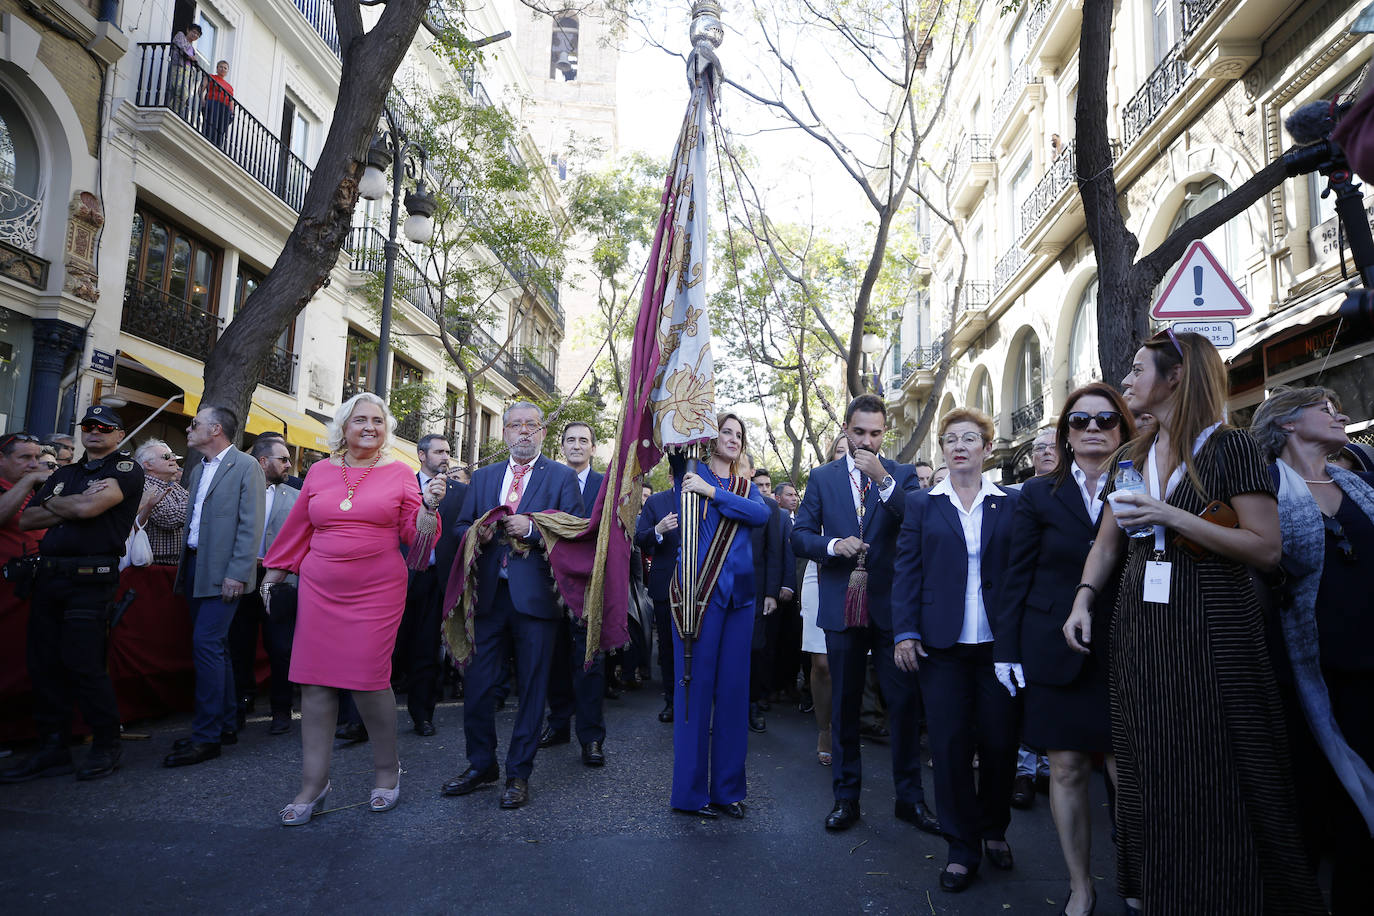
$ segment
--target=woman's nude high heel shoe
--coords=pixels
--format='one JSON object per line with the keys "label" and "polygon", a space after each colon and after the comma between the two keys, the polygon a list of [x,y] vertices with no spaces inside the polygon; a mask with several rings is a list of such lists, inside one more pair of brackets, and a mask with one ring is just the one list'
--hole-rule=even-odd
{"label": "woman's nude high heel shoe", "polygon": [[393,789],[374,788],[371,793],[370,802],[370,810],[375,813],[379,813],[391,810],[399,803],[399,786],[400,774],[398,771],[397,784]]}
{"label": "woman's nude high heel shoe", "polygon": [[283,826],[296,826],[308,823],[313,815],[320,813],[323,809],[327,797],[331,789],[331,783],[327,782],[320,794],[312,802],[304,803],[292,803],[285,806],[279,813],[279,817]]}

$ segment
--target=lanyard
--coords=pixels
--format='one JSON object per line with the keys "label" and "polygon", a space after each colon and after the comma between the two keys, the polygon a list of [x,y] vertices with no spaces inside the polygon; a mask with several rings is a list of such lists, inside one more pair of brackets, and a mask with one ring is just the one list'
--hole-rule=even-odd
{"label": "lanyard", "polygon": [[[1182,478],[1185,468],[1182,463],[1174,469],[1161,496],[1159,486],[1159,475],[1156,455],[1157,439],[1150,447],[1148,458],[1150,465],[1150,475],[1147,483],[1151,497],[1160,500],[1167,500]],[[1221,426],[1221,420],[1202,431],[1195,440],[1192,452],[1194,457],[1199,453],[1209,438]],[[1162,554],[1165,546],[1165,528],[1161,525],[1154,525],[1154,550]]]}
{"label": "lanyard", "polygon": [[866,497],[869,485],[869,481],[864,477],[862,487],[859,481],[862,476],[857,469],[850,472],[850,481],[858,497],[858,505],[857,510],[859,530],[859,536],[862,540],[863,533]]}

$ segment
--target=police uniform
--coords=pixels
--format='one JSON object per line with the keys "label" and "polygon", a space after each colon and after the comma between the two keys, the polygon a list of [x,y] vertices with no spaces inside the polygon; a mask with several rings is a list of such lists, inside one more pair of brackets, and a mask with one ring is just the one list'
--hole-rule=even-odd
{"label": "police uniform", "polygon": [[68,737],[73,697],[94,735],[94,745],[107,747],[119,741],[120,717],[105,661],[109,614],[119,584],[118,563],[135,520],[144,486],[144,472],[127,451],[116,450],[103,458],[73,463],[55,470],[30,503],[39,506],[49,497],[84,493],[91,482],[107,478],[119,484],[123,500],[94,518],[65,520],[47,530],[39,546],[39,567],[32,600],[28,633],[28,665],[34,693],[34,717],[41,738]]}

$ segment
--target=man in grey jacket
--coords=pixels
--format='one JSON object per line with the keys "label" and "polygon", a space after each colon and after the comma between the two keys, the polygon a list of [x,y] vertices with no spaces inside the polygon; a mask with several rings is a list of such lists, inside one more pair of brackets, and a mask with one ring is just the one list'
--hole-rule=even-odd
{"label": "man in grey jacket", "polygon": [[231,445],[239,430],[236,415],[227,408],[203,405],[187,429],[187,445],[203,457],[193,465],[187,488],[191,497],[186,528],[186,546],[179,565],[177,587],[188,599],[193,629],[193,657],[196,687],[191,737],[178,740],[163,765],[171,767],[195,764],[220,756],[222,743],[236,743],[236,700],[233,670],[227,636],[240,598],[255,587],[257,562],[265,511],[265,476],[258,462]]}

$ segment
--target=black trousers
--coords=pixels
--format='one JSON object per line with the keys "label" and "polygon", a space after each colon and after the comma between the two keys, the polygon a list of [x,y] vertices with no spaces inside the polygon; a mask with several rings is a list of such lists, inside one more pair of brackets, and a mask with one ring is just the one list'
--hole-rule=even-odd
{"label": "black trousers", "polygon": [[111,747],[119,741],[120,715],[107,667],[109,612],[116,594],[117,582],[93,582],[74,577],[56,577],[54,573],[40,572],[32,597],[27,636],[27,665],[33,689],[33,715],[41,737],[59,736],[65,742],[70,733],[73,700],[93,733],[95,746]]}
{"label": "black trousers", "polygon": [[777,643],[780,619],[778,611],[765,615],[760,608],[755,624],[753,644],[751,650],[750,685],[750,703],[766,701],[772,690],[773,668],[773,658]]}
{"label": "black trousers", "polygon": [[443,588],[437,567],[432,566],[425,570],[412,572],[408,584],[406,606],[399,629],[393,658],[398,670],[404,672],[408,711],[413,723],[432,721],[440,693],[442,676],[441,659]]}
{"label": "black trousers", "polygon": [[272,713],[289,715],[292,709],[293,689],[289,679],[290,660],[294,634],[296,593],[294,588],[278,584],[272,592],[272,615],[267,615],[258,590],[246,591],[240,599],[229,633],[229,643],[235,680],[236,695],[241,707],[256,694],[256,655],[260,632],[270,663],[270,697]]}
{"label": "black trousers", "polygon": [[[963,865],[974,871],[981,862],[983,840],[1003,840],[1010,821],[1010,800],[1015,776],[1021,712],[1021,697],[1012,697],[994,676],[993,643],[976,644],[959,644],[945,649],[927,648],[928,657],[919,659],[919,676],[924,697],[934,772],[935,798],[939,820],[949,846],[949,862]],[[977,752],[980,766],[975,780],[972,760]]]}
{"label": "black trousers", "polygon": [[801,668],[801,651],[802,625],[799,602],[795,598],[784,602],[779,602],[777,613],[777,635],[772,658],[771,689],[795,695],[797,687],[797,676]]}
{"label": "black trousers", "polygon": [[660,674],[663,684],[663,695],[665,703],[672,704],[675,687],[673,643],[673,626],[670,601],[666,598],[654,600],[654,617],[658,650],[657,654]]}
{"label": "black trousers", "polygon": [[587,669],[584,664],[587,636],[587,628],[564,617],[558,621],[547,693],[549,710],[548,726],[558,731],[569,730],[572,718],[576,716],[578,741],[584,745],[592,741],[605,741],[605,730],[603,708],[606,656],[598,652],[591,668]]}

